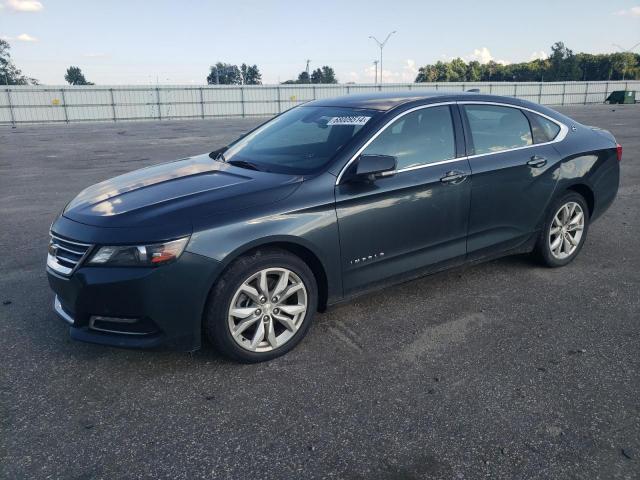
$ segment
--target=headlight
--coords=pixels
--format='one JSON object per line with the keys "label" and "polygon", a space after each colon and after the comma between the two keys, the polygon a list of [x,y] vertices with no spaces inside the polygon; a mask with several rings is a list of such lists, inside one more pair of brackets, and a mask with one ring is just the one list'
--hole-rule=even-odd
{"label": "headlight", "polygon": [[180,256],[187,244],[189,237],[185,237],[180,239],[157,244],[134,246],[102,246],[91,256],[88,262],[89,265],[130,266],[155,266],[165,264],[174,260]]}

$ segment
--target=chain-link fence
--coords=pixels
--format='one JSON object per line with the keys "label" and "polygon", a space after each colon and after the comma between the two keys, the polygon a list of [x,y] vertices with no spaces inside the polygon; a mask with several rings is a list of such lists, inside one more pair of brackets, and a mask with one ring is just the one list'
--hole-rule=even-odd
{"label": "chain-link fence", "polygon": [[0,124],[99,121],[112,121],[190,119],[232,116],[272,116],[294,106],[314,99],[378,91],[432,90],[447,91],[462,91],[477,89],[482,93],[515,97],[547,105],[569,105],[602,103],[611,92],[617,90],[640,90],[640,81],[612,81],[608,82],[528,82],[524,83],[488,82],[428,83],[369,85],[299,85],[221,86],[217,85],[197,86],[174,85],[142,86],[14,86],[0,87]]}

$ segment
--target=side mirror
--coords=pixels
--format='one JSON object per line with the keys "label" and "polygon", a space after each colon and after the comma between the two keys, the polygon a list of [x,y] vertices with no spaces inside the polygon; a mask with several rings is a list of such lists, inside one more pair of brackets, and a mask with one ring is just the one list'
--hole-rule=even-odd
{"label": "side mirror", "polygon": [[366,179],[370,181],[374,181],[376,177],[390,174],[396,170],[397,160],[395,156],[385,155],[361,155],[358,159],[355,174],[356,178],[362,179]]}
{"label": "side mirror", "polygon": [[215,160],[218,160],[219,156],[225,152],[229,148],[226,146],[221,148],[220,148],[209,153],[209,157]]}

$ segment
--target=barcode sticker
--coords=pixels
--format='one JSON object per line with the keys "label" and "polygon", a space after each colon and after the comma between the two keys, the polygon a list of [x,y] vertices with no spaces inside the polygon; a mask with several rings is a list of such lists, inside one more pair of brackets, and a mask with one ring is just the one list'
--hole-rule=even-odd
{"label": "barcode sticker", "polygon": [[346,116],[344,117],[332,117],[327,123],[328,126],[335,125],[351,125],[360,126],[364,125],[369,121],[371,117],[365,116]]}

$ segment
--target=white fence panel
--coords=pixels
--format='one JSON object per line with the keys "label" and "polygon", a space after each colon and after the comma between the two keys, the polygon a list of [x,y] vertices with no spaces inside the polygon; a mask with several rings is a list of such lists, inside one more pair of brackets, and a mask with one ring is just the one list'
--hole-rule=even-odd
{"label": "white fence panel", "polygon": [[595,82],[451,82],[377,85],[369,84],[304,85],[292,84],[250,86],[188,85],[103,86],[0,86],[0,124],[95,121],[148,120],[203,118],[231,116],[272,116],[302,103],[318,99],[360,93],[433,90],[447,92],[456,92],[477,89],[480,93],[509,96],[547,105],[595,104],[604,102],[605,98],[614,90],[640,90],[640,81]]}

